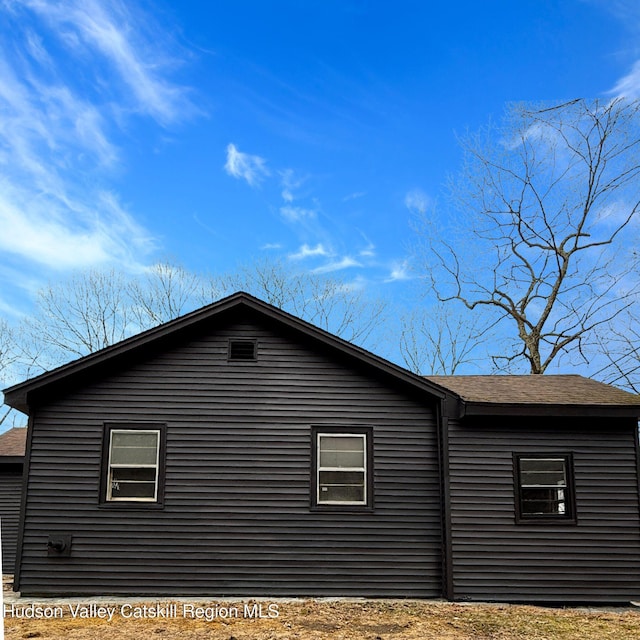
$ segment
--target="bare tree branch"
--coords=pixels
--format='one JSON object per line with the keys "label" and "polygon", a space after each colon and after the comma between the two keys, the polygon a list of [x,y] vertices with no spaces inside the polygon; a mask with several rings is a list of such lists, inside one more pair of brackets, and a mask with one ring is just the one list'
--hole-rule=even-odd
{"label": "bare tree branch", "polygon": [[167,322],[199,307],[211,303],[220,297],[220,291],[213,281],[170,262],[166,261],[155,264],[139,277],[129,281],[127,289],[128,301],[131,308],[130,315],[141,330]]}
{"label": "bare tree branch", "polygon": [[449,217],[455,222],[449,235],[433,236],[434,229],[421,228],[429,236],[423,262],[440,301],[461,301],[469,310],[495,309],[515,340],[511,353],[497,353],[494,359],[511,364],[525,359],[530,373],[544,373],[553,362],[569,352],[588,359],[589,348],[597,346],[600,334],[635,303],[639,288],[637,278],[631,278],[638,260],[622,240],[637,220],[640,207],[640,102],[617,99],[608,102],[577,100],[544,108],[512,104],[501,128],[491,127],[461,140],[464,156],[462,174],[450,184],[454,208]]}
{"label": "bare tree branch", "polygon": [[[136,277],[113,270],[78,273],[68,280],[44,288],[37,296],[37,310],[33,317],[26,319],[20,329],[13,337],[15,358],[24,377],[41,372],[111,345],[133,334],[170,320],[237,290],[245,290],[273,304],[353,342],[371,344],[372,337],[383,321],[386,303],[368,297],[363,290],[339,279],[292,271],[289,265],[274,260],[254,263],[224,277],[206,277],[167,262],[157,264]],[[0,323],[0,368],[3,356],[3,325]]]}
{"label": "bare tree branch", "polygon": [[374,348],[372,337],[383,322],[388,307],[385,301],[371,297],[361,288],[339,278],[293,270],[290,265],[278,260],[263,260],[248,264],[231,274],[221,277],[218,281],[218,287],[227,293],[239,290],[244,290],[279,308],[283,309],[351,342]]}
{"label": "bare tree branch", "polygon": [[481,370],[484,357],[479,348],[491,339],[492,324],[479,324],[463,313],[456,313],[453,308],[441,303],[427,310],[420,309],[401,317],[400,352],[406,367],[417,374],[452,375],[464,367],[476,367]]}

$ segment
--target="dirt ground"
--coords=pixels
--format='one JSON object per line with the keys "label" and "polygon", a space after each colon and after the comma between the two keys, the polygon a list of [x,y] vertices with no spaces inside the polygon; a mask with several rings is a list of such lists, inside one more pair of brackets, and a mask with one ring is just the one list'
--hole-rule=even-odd
{"label": "dirt ground", "polygon": [[[148,602],[146,611],[141,604],[87,602],[62,602],[41,604],[42,609],[28,609],[37,619],[19,617],[19,608],[27,604],[19,601],[11,614],[11,604],[5,603],[5,635],[6,639],[41,638],[45,640],[134,640],[153,638],[165,640],[312,640],[320,639],[343,640],[556,640],[640,640],[640,613],[633,611],[591,611],[575,609],[552,609],[528,606],[474,605],[416,601],[278,601],[253,603],[236,602],[177,602],[173,610],[167,602]],[[98,606],[113,607],[113,617],[109,621],[107,611],[75,608],[79,603],[81,607]],[[60,613],[62,618],[45,618]],[[256,605],[262,605],[262,618],[257,618],[261,610]],[[169,617],[157,617],[162,612]]]}
{"label": "dirt ground", "polygon": [[460,604],[444,602],[405,600],[277,600],[243,601],[179,599],[175,601],[96,598],[36,601],[17,597],[12,591],[12,575],[3,577],[5,639],[10,640],[37,638],[45,640],[136,640],[143,638],[166,640],[477,640],[640,640],[640,609],[567,609],[495,604]]}

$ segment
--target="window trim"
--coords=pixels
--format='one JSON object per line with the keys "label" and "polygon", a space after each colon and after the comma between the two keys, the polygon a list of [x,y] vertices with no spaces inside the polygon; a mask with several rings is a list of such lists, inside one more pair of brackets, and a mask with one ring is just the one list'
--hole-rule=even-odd
{"label": "window trim", "polygon": [[[547,453],[513,453],[513,471],[514,485],[515,519],[517,524],[533,524],[537,523],[546,524],[552,523],[559,524],[577,524],[577,518],[575,496],[575,477],[572,453]],[[564,460],[566,481],[565,514],[528,514],[523,512],[522,507],[522,485],[520,480],[521,460]]]}
{"label": "window trim", "polygon": [[[105,423],[103,432],[102,455],[99,506],[103,508],[128,509],[162,509],[164,505],[164,494],[166,465],[165,461],[166,449],[166,424],[158,423],[133,422],[125,423]],[[109,487],[111,448],[112,433],[120,431],[157,432],[159,436],[157,455],[156,493],[155,500],[135,498],[111,499]]]}
{"label": "window trim", "polygon": [[[373,455],[373,428],[366,426],[338,426],[334,425],[328,426],[317,425],[312,427],[311,432],[310,506],[312,511],[353,511],[358,512],[374,510],[374,478]],[[361,502],[322,502],[318,500],[319,486],[319,474],[321,469],[319,465],[319,446],[320,436],[342,436],[346,437],[353,436],[364,437],[364,472],[365,476],[364,483],[365,500]]]}

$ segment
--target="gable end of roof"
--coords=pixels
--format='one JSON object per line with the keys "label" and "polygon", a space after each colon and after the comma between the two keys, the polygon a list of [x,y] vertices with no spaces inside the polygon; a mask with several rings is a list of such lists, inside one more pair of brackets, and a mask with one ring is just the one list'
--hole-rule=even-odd
{"label": "gable end of roof", "polygon": [[254,297],[244,292],[238,292],[219,301],[131,337],[113,345],[13,386],[4,391],[6,404],[28,414],[31,402],[35,396],[53,388],[58,388],[90,373],[94,374],[122,359],[129,358],[163,342],[199,326],[208,321],[235,310],[247,309],[314,342],[354,360],[402,384],[407,385],[438,400],[444,399],[450,393],[438,385],[368,351]]}

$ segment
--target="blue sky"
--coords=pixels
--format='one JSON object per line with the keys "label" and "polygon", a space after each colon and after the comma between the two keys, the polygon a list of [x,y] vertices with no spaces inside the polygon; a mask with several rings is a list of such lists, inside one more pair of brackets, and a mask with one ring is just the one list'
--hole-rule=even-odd
{"label": "blue sky", "polygon": [[461,161],[455,135],[500,117],[507,102],[640,94],[640,7],[632,0],[536,0],[441,3],[328,0],[219,1],[0,0],[0,315],[14,321],[30,311],[35,291],[45,283],[66,278],[73,270],[114,265],[136,272],[167,256],[193,270],[226,271],[259,256],[280,257],[296,269],[335,274],[393,298],[406,297],[415,283],[409,264],[412,216],[441,198],[444,183]]}

